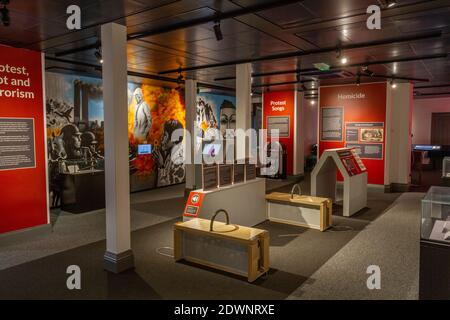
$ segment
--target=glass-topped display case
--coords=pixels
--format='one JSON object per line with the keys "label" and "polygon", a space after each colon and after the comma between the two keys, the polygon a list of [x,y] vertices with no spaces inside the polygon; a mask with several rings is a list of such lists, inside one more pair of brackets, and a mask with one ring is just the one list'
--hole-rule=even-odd
{"label": "glass-topped display case", "polygon": [[442,187],[432,186],[422,201],[422,214],[421,237],[423,240],[450,243],[450,187]]}

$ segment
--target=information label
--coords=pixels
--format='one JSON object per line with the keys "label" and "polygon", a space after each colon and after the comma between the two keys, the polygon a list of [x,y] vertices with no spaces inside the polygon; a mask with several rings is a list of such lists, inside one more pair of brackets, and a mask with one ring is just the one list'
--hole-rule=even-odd
{"label": "information label", "polygon": [[289,116],[268,116],[267,119],[267,127],[268,135],[270,138],[272,130],[278,130],[280,139],[281,138],[289,138],[290,134],[290,120]]}
{"label": "information label", "polygon": [[256,179],[256,165],[254,164],[247,164],[245,165],[246,169],[246,181],[252,180]]}
{"label": "information label", "polygon": [[355,148],[356,153],[363,159],[376,159],[380,160],[383,159],[383,144],[355,144],[351,143],[353,144],[346,144],[347,149],[348,148]]}
{"label": "information label", "polygon": [[216,189],[218,186],[218,166],[216,165],[204,165],[203,168],[203,189],[206,190]]}
{"label": "information label", "polygon": [[0,170],[9,170],[31,168],[36,168],[35,159],[35,147],[34,124],[34,119],[24,118],[0,118]]}
{"label": "information label", "polygon": [[227,186],[232,184],[233,180],[233,165],[229,165],[225,164],[219,166],[219,187],[222,187]]}
{"label": "information label", "polygon": [[344,116],[343,107],[325,107],[321,109],[321,134],[320,139],[323,141],[343,141],[343,126]]}
{"label": "information label", "polygon": [[192,191],[190,194],[186,204],[185,209],[183,215],[186,217],[192,217],[190,218],[198,217],[200,210],[202,206],[204,197],[204,193],[200,192],[196,192]]}
{"label": "information label", "polygon": [[234,183],[239,183],[244,182],[245,178],[245,164],[234,164]]}

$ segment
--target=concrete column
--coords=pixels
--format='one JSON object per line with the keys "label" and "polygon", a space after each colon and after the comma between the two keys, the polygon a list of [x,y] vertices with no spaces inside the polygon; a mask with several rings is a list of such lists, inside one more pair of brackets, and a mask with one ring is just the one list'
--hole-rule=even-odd
{"label": "concrete column", "polygon": [[190,142],[189,144],[186,138],[185,143],[186,159],[191,162],[185,166],[186,170],[186,192],[196,189],[201,188],[201,175],[199,176],[201,168],[198,168],[198,165],[195,165],[194,158],[196,149],[197,139],[195,129],[196,114],[197,102],[197,80],[187,79],[185,82],[185,94],[186,116],[186,129],[190,134]]}
{"label": "concrete column", "polygon": [[386,140],[385,169],[385,185],[388,190],[397,191],[407,191],[410,181],[411,147],[411,134],[412,118],[413,96],[413,86],[409,83],[398,83],[396,88],[392,88],[388,83],[387,88],[387,99]]}
{"label": "concrete column", "polygon": [[304,175],[304,157],[305,125],[306,127],[305,114],[304,97],[303,93],[296,90],[294,93],[295,97],[294,108],[294,116],[293,123],[294,127],[293,152],[293,175]]}
{"label": "concrete column", "polygon": [[106,252],[104,258],[104,266],[107,271],[118,273],[134,267],[134,257],[131,249],[130,232],[130,199],[128,147],[127,74],[127,30],[125,26],[109,22],[101,27],[101,32],[103,59],[103,86],[105,139],[105,180],[106,202]]}
{"label": "concrete column", "polygon": [[[251,108],[252,110],[251,102],[252,104],[251,95],[252,82],[251,73],[251,63],[241,64],[236,66],[236,129],[246,130],[251,128]],[[247,157],[248,143],[246,140],[238,137],[236,144],[236,159],[243,159]]]}

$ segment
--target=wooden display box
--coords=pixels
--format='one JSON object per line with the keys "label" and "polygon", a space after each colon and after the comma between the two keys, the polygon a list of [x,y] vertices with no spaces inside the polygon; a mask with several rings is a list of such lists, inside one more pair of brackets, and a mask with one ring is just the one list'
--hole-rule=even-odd
{"label": "wooden display box", "polygon": [[266,195],[268,217],[270,221],[289,224],[325,231],[332,226],[332,200],[328,198],[315,197],[304,195],[295,195],[291,200],[291,195],[286,193],[280,193],[277,192]]}
{"label": "wooden display box", "polygon": [[269,233],[264,230],[229,224],[231,225],[220,222],[214,222],[214,231],[210,231],[210,220],[200,219],[194,219],[189,221],[176,223],[174,226],[174,255],[175,261],[185,260],[191,262],[235,274],[246,277],[248,282],[252,282],[269,270]]}

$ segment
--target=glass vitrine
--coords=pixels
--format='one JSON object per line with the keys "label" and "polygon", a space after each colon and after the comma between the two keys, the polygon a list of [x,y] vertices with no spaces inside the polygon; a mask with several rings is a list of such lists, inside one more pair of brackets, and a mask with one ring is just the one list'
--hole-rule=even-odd
{"label": "glass vitrine", "polygon": [[422,215],[421,236],[422,240],[450,243],[450,187],[442,187],[432,186],[422,201]]}

